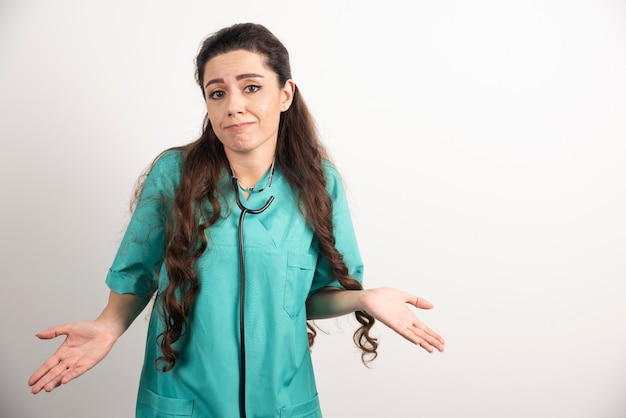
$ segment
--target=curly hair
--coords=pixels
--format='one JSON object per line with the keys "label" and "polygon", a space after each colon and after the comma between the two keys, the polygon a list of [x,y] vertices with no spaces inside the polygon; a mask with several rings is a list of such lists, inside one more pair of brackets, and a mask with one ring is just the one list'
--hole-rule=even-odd
{"label": "curly hair", "polygon": [[[173,211],[168,222],[164,260],[169,280],[168,286],[160,292],[161,306],[165,329],[157,338],[162,354],[156,362],[161,364],[163,371],[171,370],[180,356],[174,345],[188,330],[188,318],[200,287],[195,262],[207,249],[206,230],[220,218],[219,189],[218,184],[222,170],[228,167],[228,162],[222,145],[215,133],[207,116],[205,116],[201,136],[196,141],[181,147],[183,157],[181,181],[174,198]],[[336,248],[332,216],[332,201],[327,190],[322,161],[330,157],[321,143],[312,117],[296,85],[291,107],[281,114],[275,159],[291,187],[297,195],[301,212],[313,230],[318,241],[320,254],[328,261],[334,276],[346,290],[361,290],[363,285],[350,276],[342,255]],[[260,54],[265,58],[265,63],[276,75],[280,86],[292,78],[288,50],[264,25],[243,23],[221,29],[203,41],[196,59],[196,80],[204,96],[203,75],[205,64],[215,56],[236,50],[244,50]],[[361,358],[365,366],[377,356],[378,341],[369,334],[376,320],[366,312],[358,311],[354,313],[360,325],[353,337],[356,345],[362,350]],[[309,346],[313,344],[316,333],[312,323],[308,321]],[[205,208],[207,199],[211,207]]]}

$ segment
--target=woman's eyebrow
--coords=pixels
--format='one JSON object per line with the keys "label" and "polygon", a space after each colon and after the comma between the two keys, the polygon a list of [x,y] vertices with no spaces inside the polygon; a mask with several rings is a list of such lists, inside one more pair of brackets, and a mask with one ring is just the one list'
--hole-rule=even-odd
{"label": "woman's eyebrow", "polygon": [[[262,78],[265,76],[255,73],[245,73],[236,76],[236,80],[240,81],[238,80],[249,78]],[[212,84],[219,83],[223,83],[225,79],[221,78],[210,79],[205,85],[205,88]]]}

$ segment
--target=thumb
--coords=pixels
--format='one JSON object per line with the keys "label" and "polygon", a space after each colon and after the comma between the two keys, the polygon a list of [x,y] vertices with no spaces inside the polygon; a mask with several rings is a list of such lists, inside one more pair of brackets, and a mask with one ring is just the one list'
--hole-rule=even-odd
{"label": "thumb", "polygon": [[52,339],[57,337],[61,335],[67,335],[69,332],[69,327],[66,323],[65,325],[55,326],[39,332],[35,334],[38,338],[43,339]]}
{"label": "thumb", "polygon": [[410,303],[414,306],[421,309],[432,309],[434,306],[431,302],[426,299],[419,297],[414,297],[408,302]]}

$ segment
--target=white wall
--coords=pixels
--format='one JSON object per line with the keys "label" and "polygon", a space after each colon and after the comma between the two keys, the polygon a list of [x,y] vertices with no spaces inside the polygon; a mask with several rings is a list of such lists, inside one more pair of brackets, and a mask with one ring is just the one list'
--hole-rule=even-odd
{"label": "white wall", "polygon": [[345,318],[321,323],[332,334],[318,338],[313,353],[325,417],[519,418],[523,417],[622,418],[626,416],[626,81],[626,5],[618,0],[534,1],[430,1],[338,2],[243,1],[239,2],[71,1],[3,0],[0,4],[0,119],[1,237],[0,320],[1,417],[132,417],[146,326],[145,314],[125,334],[109,357],[93,371],[54,393],[30,397],[26,378],[61,342],[38,342],[34,333],[54,324],[96,317],[107,298],[104,277],[128,218],[127,206],[136,176],[161,149],[193,140],[198,133],[203,112],[201,95],[193,80],[193,59],[203,36],[233,22],[254,21],[267,25],[291,50],[294,76],[310,106],[323,135],[347,181],[369,286],[400,286],[435,302],[435,310],[418,314],[448,340],[445,354],[427,355],[379,325],[380,356],[371,370],[363,368],[351,340],[353,322]]}

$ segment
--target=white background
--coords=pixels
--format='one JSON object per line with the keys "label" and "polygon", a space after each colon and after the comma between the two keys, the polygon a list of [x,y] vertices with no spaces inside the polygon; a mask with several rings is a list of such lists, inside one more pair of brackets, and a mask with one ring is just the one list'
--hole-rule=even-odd
{"label": "white background", "polygon": [[147,321],[144,312],[101,365],[53,394],[28,395],[27,378],[61,341],[39,342],[33,334],[54,324],[96,317],[106,302],[105,276],[128,219],[128,205],[137,176],[160,150],[196,139],[204,112],[200,91],[193,80],[193,61],[201,39],[223,26],[249,20],[267,25],[291,51],[293,75],[346,182],[366,268],[367,287],[395,286],[432,300],[436,308],[418,315],[447,339],[446,353],[429,355],[379,325],[380,355],[370,370],[362,366],[351,339],[354,323],[348,317],[319,324],[331,334],[318,336],[313,353],[324,417],[520,418],[524,417],[625,418],[626,409],[626,3],[610,0],[349,2],[315,1],[304,5],[289,1],[69,1],[1,0],[0,5],[0,128],[1,228],[0,325],[0,417],[131,417],[133,413]]}

